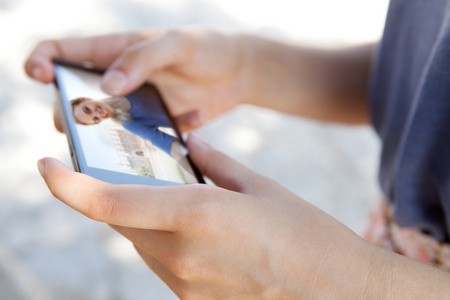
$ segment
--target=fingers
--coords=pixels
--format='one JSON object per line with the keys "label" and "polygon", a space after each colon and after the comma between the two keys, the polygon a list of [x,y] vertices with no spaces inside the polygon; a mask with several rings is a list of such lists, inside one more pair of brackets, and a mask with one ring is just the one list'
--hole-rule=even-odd
{"label": "fingers", "polygon": [[62,122],[60,117],[59,112],[56,101],[55,101],[53,105],[53,115],[54,125],[57,130],[62,133],[64,132],[63,129]]}
{"label": "fingers", "polygon": [[131,241],[137,246],[144,249],[148,252],[152,253],[154,257],[158,258],[164,255],[170,256],[170,255],[175,248],[179,248],[175,244],[175,239],[172,232],[165,231],[159,230],[154,230],[134,228],[115,225],[108,224],[112,228],[123,236],[127,239]]}
{"label": "fingers", "polygon": [[39,170],[47,185],[54,196],[72,208],[92,219],[111,224],[129,227],[171,231],[175,231],[182,227],[195,215],[201,213],[201,201],[208,198],[220,199],[222,191],[205,185],[184,185],[165,187],[157,187],[141,185],[112,185],[95,179],[84,174],[74,172],[58,161],[51,158],[44,158],[38,162]]}
{"label": "fingers", "polygon": [[115,95],[123,95],[132,91],[149,79],[152,73],[163,68],[168,68],[183,62],[192,54],[193,44],[187,34],[174,30],[169,30],[151,39],[147,39],[134,44],[126,49],[114,62],[108,69],[102,81],[102,87],[105,92]]}
{"label": "fingers", "polygon": [[116,34],[83,38],[71,38],[59,40],[49,40],[39,43],[29,56],[25,64],[25,71],[31,77],[44,83],[51,83],[54,79],[54,73],[52,59],[57,57],[77,62],[89,61],[96,67],[102,69],[108,69],[102,82],[102,88],[107,92],[114,95],[123,95],[132,91],[144,83],[154,71],[180,63],[192,54],[193,44],[189,35],[176,30],[163,31],[159,30],[150,30],[143,32]]}
{"label": "fingers", "polygon": [[145,249],[145,252],[140,253],[143,258],[147,261],[146,256],[148,256],[158,261],[157,269],[154,269],[154,265],[150,266],[157,274],[170,272],[172,277],[174,272],[177,273],[177,264],[181,264],[184,259],[183,256],[186,256],[185,252],[188,252],[188,245],[182,242],[183,239],[178,234],[171,232],[156,230],[139,229],[127,227],[111,225],[111,227],[127,239],[133,242],[136,248]]}
{"label": "fingers", "polygon": [[207,120],[205,111],[203,109],[199,109],[199,110],[190,111],[181,115],[176,117],[175,121],[180,131],[183,133],[193,130],[194,130],[202,126],[206,121]]}
{"label": "fingers", "polygon": [[97,36],[85,38],[70,38],[58,40],[49,40],[39,43],[31,53],[25,63],[25,70],[28,75],[33,78],[44,83],[51,83],[54,79],[54,75],[52,59],[57,57],[77,62],[91,61],[97,68],[105,69],[120,55],[125,48],[134,43],[157,33],[148,32],[142,33],[137,32],[131,33],[114,34],[101,36]]}
{"label": "fingers", "polygon": [[264,193],[267,186],[273,183],[272,181],[265,177],[258,174],[222,153],[215,150],[196,132],[191,132],[186,143],[189,150],[189,154],[194,163],[198,167],[200,172],[205,176],[211,179],[216,185],[232,191],[248,194],[259,195]]}
{"label": "fingers", "polygon": [[25,64],[25,71],[29,77],[33,78],[43,83],[48,83],[52,82],[54,78],[54,74],[53,67],[51,62],[51,58],[56,57],[56,47],[52,47],[52,43],[42,43],[38,45],[39,52],[45,52],[50,57],[46,58],[43,54],[37,52],[33,52],[28,59]]}
{"label": "fingers", "polygon": [[182,299],[184,299],[183,294],[183,286],[184,286],[183,282],[176,277],[169,269],[156,259],[140,247],[135,244],[135,248],[147,265],[162,281],[164,281],[171,290]]}

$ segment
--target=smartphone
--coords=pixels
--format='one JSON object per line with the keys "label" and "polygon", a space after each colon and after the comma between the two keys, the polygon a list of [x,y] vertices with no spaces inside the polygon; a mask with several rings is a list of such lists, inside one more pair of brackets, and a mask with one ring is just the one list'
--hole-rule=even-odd
{"label": "smartphone", "polygon": [[55,58],[53,62],[55,73],[55,84],[59,95],[58,107],[63,128],[67,137],[74,170],[113,184],[144,184],[156,186],[205,182],[201,174],[191,160],[181,134],[173,120],[161,95],[156,86],[147,82],[135,91],[122,97],[113,97],[103,92],[100,87],[103,71],[91,67],[87,64],[79,64]]}

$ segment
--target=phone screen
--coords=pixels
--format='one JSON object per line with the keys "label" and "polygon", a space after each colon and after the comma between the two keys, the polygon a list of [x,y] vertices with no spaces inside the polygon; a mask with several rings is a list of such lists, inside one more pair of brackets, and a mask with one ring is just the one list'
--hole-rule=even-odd
{"label": "phone screen", "polygon": [[131,183],[155,185],[164,185],[194,183],[204,183],[203,178],[191,161],[183,141],[156,87],[152,84],[146,83],[137,90],[122,97],[114,97],[103,92],[100,87],[102,72],[67,62],[54,60],[56,83],[60,98],[60,112],[64,129],[68,139],[74,166],[76,170],[101,180],[115,184],[126,183]]}

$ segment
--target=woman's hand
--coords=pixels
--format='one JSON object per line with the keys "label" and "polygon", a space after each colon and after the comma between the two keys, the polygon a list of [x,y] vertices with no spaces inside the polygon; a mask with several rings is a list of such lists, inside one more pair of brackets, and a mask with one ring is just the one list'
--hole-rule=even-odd
{"label": "woman's hand", "polygon": [[199,127],[206,121],[244,101],[245,78],[247,74],[243,47],[239,36],[226,35],[215,32],[191,28],[185,29],[155,30],[81,38],[43,41],[33,50],[25,64],[25,68],[28,75],[44,83],[48,83],[54,81],[54,72],[51,59],[57,57],[78,62],[90,61],[98,68],[107,69],[101,85],[104,90],[113,95],[124,95],[137,88],[147,80],[155,82],[162,91],[172,112],[183,131]]}
{"label": "woman's hand", "polygon": [[392,278],[379,272],[381,264],[374,259],[376,250],[334,219],[267,178],[257,174],[222,154],[214,150],[195,134],[191,134],[187,144],[192,158],[202,172],[216,183],[217,187],[200,184],[192,184],[164,187],[133,185],[111,185],[94,179],[83,174],[73,172],[56,160],[47,158],[39,162],[39,169],[54,196],[81,213],[95,220],[107,223],[135,244],[138,251],[151,269],[182,299],[266,298],[281,299],[300,297],[313,297],[326,298],[365,295],[366,284],[381,277]]}
{"label": "woman's hand", "polygon": [[[373,45],[339,50],[327,50],[311,49],[264,39],[249,35],[226,35],[214,31],[190,28],[155,30],[81,38],[66,39],[41,42],[31,53],[25,65],[28,75],[44,83],[49,83],[55,78],[51,59],[57,57],[78,62],[90,61],[98,68],[106,69],[102,84],[103,90],[113,95],[123,95],[135,89],[148,80],[153,81],[161,90],[181,130],[186,131],[197,128],[209,120],[241,103],[250,103],[318,120],[351,124],[368,122],[368,114],[366,98],[367,81]],[[55,122],[58,128],[59,117],[55,115]]]}

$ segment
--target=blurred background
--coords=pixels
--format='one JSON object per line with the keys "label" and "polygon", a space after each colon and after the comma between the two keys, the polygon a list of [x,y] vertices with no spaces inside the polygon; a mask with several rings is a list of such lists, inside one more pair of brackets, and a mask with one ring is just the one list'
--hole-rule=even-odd
{"label": "blurred background", "polygon": [[[53,85],[46,86],[29,80],[23,72],[23,63],[28,53],[39,40],[67,36],[78,36],[130,30],[155,26],[202,25],[230,32],[244,31],[286,41],[326,47],[342,46],[377,40],[381,36],[388,0],[295,0],[260,1],[248,0],[89,0],[66,1],[46,0],[0,0],[0,175],[0,299],[176,299],[169,289],[148,269],[136,254],[131,244],[113,231],[107,225],[96,223],[69,209],[51,196],[37,172],[36,161],[43,156],[53,156],[71,166],[66,138],[54,130],[51,115],[55,93]],[[364,126],[350,127],[318,123],[250,106],[241,106],[205,126],[200,131],[212,145],[255,170],[276,180],[289,189],[332,215],[355,231],[360,233],[369,204],[379,196],[376,178],[379,143],[372,129]]]}

